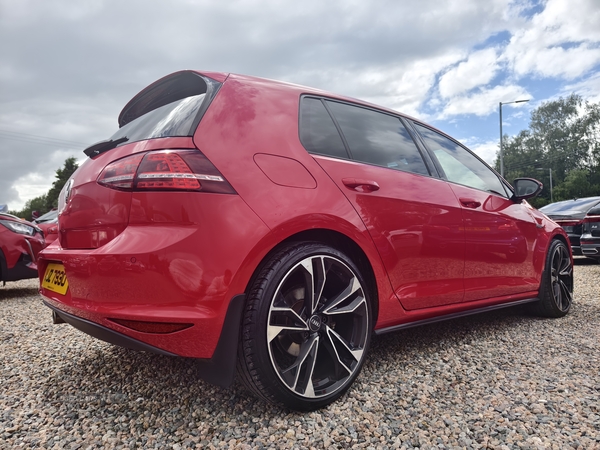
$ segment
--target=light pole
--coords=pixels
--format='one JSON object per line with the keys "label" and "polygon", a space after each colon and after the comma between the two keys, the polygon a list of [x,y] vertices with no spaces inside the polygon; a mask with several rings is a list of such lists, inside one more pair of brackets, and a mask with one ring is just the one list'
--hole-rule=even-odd
{"label": "light pole", "polygon": [[551,168],[545,169],[547,168],[538,168],[536,170],[540,171],[547,170],[549,171],[549,173],[550,189],[551,203],[553,203],[553,189],[552,174],[552,170]]}
{"label": "light pole", "polygon": [[508,102],[499,102],[499,111],[500,133],[500,168],[501,176],[504,177],[503,151],[503,143],[502,120],[502,105],[517,103],[527,102],[530,100],[528,99],[522,99],[524,100],[520,100]]}

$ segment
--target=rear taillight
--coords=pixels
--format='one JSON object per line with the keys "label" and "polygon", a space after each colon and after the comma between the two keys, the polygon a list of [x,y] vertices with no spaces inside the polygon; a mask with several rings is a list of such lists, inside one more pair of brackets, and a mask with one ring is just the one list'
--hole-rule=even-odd
{"label": "rear taillight", "polygon": [[120,190],[149,191],[156,190],[161,191],[178,190],[220,193],[236,193],[232,187],[208,159],[200,152],[196,150],[161,150],[130,156],[113,162],[106,166],[98,178],[98,183],[107,187]]}
{"label": "rear taillight", "polygon": [[556,220],[557,223],[563,227],[573,227],[581,224],[583,222],[580,220],[574,220],[570,221],[564,220]]}

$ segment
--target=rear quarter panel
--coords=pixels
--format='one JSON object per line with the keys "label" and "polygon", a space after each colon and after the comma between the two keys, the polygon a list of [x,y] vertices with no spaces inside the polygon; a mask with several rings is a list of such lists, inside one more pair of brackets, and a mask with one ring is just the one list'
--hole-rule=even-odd
{"label": "rear quarter panel", "polygon": [[[376,277],[379,297],[379,321],[387,322],[402,313],[402,309],[393,292],[380,258],[362,221],[338,188],[300,143],[298,132],[299,98],[306,90],[301,87],[231,75],[221,88],[202,120],[194,136],[195,144],[221,172],[250,207],[272,231],[255,246],[231,284],[240,288],[248,283],[255,269],[268,252],[288,237],[305,230],[324,229],[336,231],[347,236],[359,245],[368,257]],[[285,166],[300,172],[290,172],[288,186],[281,183],[285,177],[270,173],[262,162],[260,168],[256,161],[264,161],[265,155],[288,158],[299,163]],[[302,167],[308,171],[314,180],[314,185],[301,173]]]}

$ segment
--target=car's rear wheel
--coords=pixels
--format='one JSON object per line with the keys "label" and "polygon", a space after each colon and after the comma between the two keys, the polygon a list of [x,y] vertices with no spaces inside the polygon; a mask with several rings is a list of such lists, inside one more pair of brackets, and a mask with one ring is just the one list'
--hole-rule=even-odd
{"label": "car's rear wheel", "polygon": [[570,310],[573,300],[573,264],[567,247],[561,240],[554,240],[551,244],[546,257],[546,263],[544,272],[540,289],[539,301],[535,304],[536,312],[541,315],[547,317],[561,317],[566,315]]}
{"label": "car's rear wheel", "polygon": [[372,326],[372,318],[369,294],[361,274],[350,258],[339,251],[319,243],[306,242],[291,245],[274,254],[263,267],[251,286],[244,314],[238,358],[238,369],[242,379],[252,392],[272,402],[297,410],[312,410],[325,406],[340,397],[350,386],[361,370],[369,345]]}

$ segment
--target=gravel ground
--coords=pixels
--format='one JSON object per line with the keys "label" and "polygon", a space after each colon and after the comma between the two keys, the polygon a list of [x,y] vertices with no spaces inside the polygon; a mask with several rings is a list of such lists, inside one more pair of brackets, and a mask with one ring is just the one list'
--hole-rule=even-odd
{"label": "gravel ground", "polygon": [[194,361],[129,351],[97,341],[65,324],[54,325],[36,290],[36,280],[11,283],[0,289],[0,445],[1,449],[28,448],[86,449],[107,448],[412,448],[583,449],[600,448],[600,265],[577,259],[575,269],[576,288],[574,308],[566,318],[554,320],[531,318],[519,307],[404,331],[375,339],[365,367],[351,390],[336,403],[318,412],[299,414],[259,402],[236,383],[229,391],[198,381]]}

